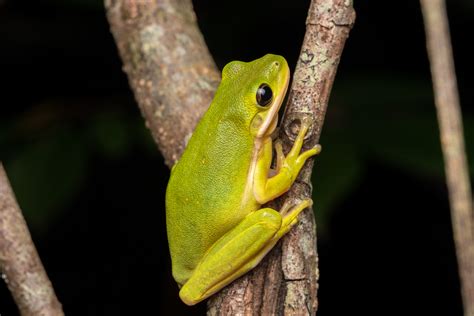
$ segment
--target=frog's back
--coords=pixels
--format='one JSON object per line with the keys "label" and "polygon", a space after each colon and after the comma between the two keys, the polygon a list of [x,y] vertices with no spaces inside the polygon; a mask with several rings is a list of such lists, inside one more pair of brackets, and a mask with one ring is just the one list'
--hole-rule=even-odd
{"label": "frog's back", "polygon": [[[238,223],[249,211],[248,207],[252,202],[246,204],[242,203],[253,147],[253,140],[251,136],[243,133],[238,121],[234,120],[224,119],[210,109],[205,115],[196,129],[185,151],[178,164],[173,169],[166,193],[166,212],[168,236],[172,258],[174,278],[181,284],[186,281],[203,255],[214,242]],[[243,210],[228,210],[233,206],[240,207],[242,204]],[[222,120],[221,124],[213,124],[209,121],[216,122]]]}

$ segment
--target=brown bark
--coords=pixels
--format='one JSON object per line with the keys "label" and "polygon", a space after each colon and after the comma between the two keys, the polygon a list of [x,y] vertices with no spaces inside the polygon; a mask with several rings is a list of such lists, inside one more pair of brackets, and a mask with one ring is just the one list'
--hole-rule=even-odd
{"label": "brown bark", "polygon": [[[130,83],[143,114],[168,165],[172,165],[181,154],[186,140],[210,102],[219,77],[197,26],[190,0],[106,0],[107,15]],[[259,266],[215,295],[208,303],[208,315],[242,314],[315,314],[317,307],[317,282],[318,278],[315,225],[314,214],[309,210],[300,215],[300,222],[262,262]],[[306,149],[318,143],[330,92],[342,50],[355,18],[351,0],[314,0],[311,4],[307,21],[307,29],[281,129],[281,138],[287,151],[290,147],[298,127],[297,120],[306,119],[312,120],[313,124],[308,134]],[[281,205],[284,201],[311,197],[311,170],[313,161],[306,164],[293,188],[277,204]]]}
{"label": "brown bark", "polygon": [[421,4],[425,25],[428,55],[430,60],[436,106],[440,132],[441,144],[444,158],[447,183],[451,208],[451,214],[457,257],[465,316],[474,316],[474,223],[471,188],[463,135],[462,115],[460,108],[456,77],[454,67],[447,14],[444,0],[421,0]]}
{"label": "brown bark", "polygon": [[21,315],[29,316],[38,315],[63,315],[62,307],[55,294],[51,283],[47,276],[32,240],[25,221],[23,217],[3,167],[0,162],[0,267],[2,271],[2,276],[6,283],[20,311]]}
{"label": "brown bark", "polygon": [[209,105],[220,79],[220,75],[209,52],[197,25],[195,13],[189,0],[106,0],[105,5],[109,22],[130,84],[143,116],[168,166],[172,166],[180,156],[198,121]]}

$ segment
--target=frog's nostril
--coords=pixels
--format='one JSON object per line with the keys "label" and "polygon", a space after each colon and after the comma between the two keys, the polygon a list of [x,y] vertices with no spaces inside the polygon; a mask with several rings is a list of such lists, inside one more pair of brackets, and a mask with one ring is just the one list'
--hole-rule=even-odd
{"label": "frog's nostril", "polygon": [[280,63],[276,61],[275,60],[274,65],[277,67],[281,66],[280,65]]}

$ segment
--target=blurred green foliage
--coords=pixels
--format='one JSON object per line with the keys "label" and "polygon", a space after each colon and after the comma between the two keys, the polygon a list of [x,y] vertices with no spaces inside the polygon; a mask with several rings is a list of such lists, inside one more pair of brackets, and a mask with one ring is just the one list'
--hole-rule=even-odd
{"label": "blurred green foliage", "polygon": [[[431,83],[425,80],[408,80],[402,77],[384,78],[376,75],[362,79],[353,80],[349,78],[336,81],[328,110],[328,121],[322,132],[321,142],[323,149],[321,155],[317,157],[313,175],[313,196],[319,232],[324,235],[332,209],[349,193],[358,185],[363,173],[365,164],[370,160],[392,165],[393,167],[405,170],[420,177],[436,177],[442,181],[444,176],[443,162],[435,109],[432,98]],[[474,117],[464,116],[466,144],[471,176],[474,176]],[[335,118],[331,119],[331,111],[336,111]],[[375,80],[369,78],[380,78]]]}
{"label": "blurred green foliage", "polygon": [[52,129],[43,137],[26,145],[20,149],[11,160],[6,162],[6,166],[8,174],[18,200],[29,224],[36,229],[46,228],[48,222],[54,218],[62,208],[77,192],[80,188],[85,176],[87,154],[83,137],[76,131],[65,127]]}
{"label": "blurred green foliage", "polygon": [[[86,122],[77,125],[61,121],[53,122],[47,127],[37,133],[33,132],[27,133],[14,124],[2,124],[0,130],[0,147],[2,151],[5,167],[20,206],[30,226],[37,232],[45,232],[48,227],[73,199],[79,195],[88,174],[88,164],[95,158],[109,160],[119,160],[124,158],[133,150],[138,147],[151,155],[157,155],[157,151],[149,133],[144,126],[143,121],[139,115],[132,116],[112,110],[108,110],[91,115]],[[9,146],[14,142],[16,146]]]}

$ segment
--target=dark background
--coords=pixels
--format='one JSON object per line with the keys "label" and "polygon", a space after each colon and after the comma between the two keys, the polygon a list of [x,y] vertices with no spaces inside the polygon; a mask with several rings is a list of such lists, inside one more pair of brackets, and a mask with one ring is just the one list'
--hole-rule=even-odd
{"label": "dark background", "polygon": [[[178,300],[176,285],[171,278],[164,220],[164,194],[169,172],[146,129],[127,82],[106,20],[102,2],[97,0],[0,0],[0,154],[45,266],[67,315],[204,314],[205,303],[189,309]],[[346,45],[337,75],[321,140],[324,149],[315,166],[313,183],[320,261],[319,315],[363,314],[368,315],[462,315],[459,287],[446,189],[420,9],[417,0],[392,1],[355,1],[357,20]],[[304,34],[308,1],[202,1],[194,1],[200,27],[219,67],[232,60],[252,60],[269,52],[285,55],[293,70]],[[472,178],[474,150],[473,63],[472,35],[474,6],[472,0],[450,0],[448,7]],[[4,283],[0,287],[0,315],[17,315],[16,307]]]}

